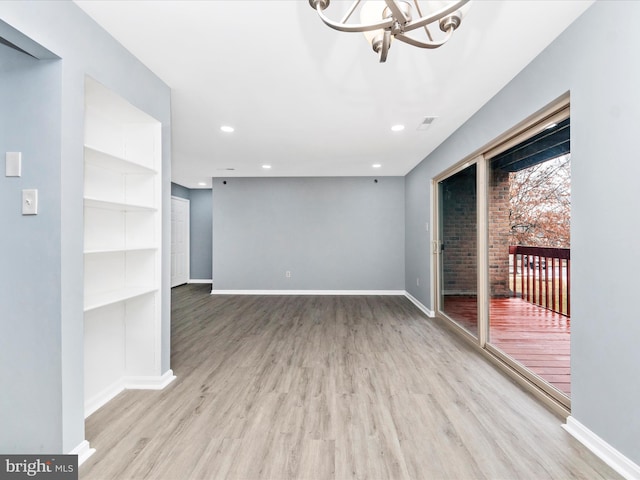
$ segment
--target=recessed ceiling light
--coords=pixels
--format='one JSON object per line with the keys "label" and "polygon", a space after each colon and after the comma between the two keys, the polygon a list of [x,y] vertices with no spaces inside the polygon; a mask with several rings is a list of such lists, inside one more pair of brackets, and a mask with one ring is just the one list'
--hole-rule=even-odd
{"label": "recessed ceiling light", "polygon": [[230,126],[226,125],[224,125],[220,127],[220,130],[226,133],[230,133],[234,132],[234,128]]}
{"label": "recessed ceiling light", "polygon": [[198,185],[201,186],[205,186],[207,185],[206,182],[198,182]]}
{"label": "recessed ceiling light", "polygon": [[397,132],[404,130],[405,126],[400,124],[396,124],[398,125],[393,125],[391,128],[392,131]]}
{"label": "recessed ceiling light", "polygon": [[261,168],[266,169],[270,169],[272,168],[271,165],[265,165],[267,164],[261,166],[263,167]]}
{"label": "recessed ceiling light", "polygon": [[375,164],[373,164],[372,167],[375,168],[381,168],[382,165],[377,163]]}

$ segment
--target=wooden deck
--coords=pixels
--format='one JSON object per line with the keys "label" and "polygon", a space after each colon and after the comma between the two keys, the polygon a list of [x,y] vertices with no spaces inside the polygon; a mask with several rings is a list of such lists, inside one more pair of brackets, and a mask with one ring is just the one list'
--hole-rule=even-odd
{"label": "wooden deck", "polygon": [[[490,303],[490,331],[489,342],[518,361],[532,371],[569,396],[571,392],[570,373],[570,318],[532,304],[518,298],[493,298]],[[477,318],[476,298],[471,296],[446,296],[444,303],[444,309],[446,313],[464,327],[472,332],[477,333],[476,316]]]}

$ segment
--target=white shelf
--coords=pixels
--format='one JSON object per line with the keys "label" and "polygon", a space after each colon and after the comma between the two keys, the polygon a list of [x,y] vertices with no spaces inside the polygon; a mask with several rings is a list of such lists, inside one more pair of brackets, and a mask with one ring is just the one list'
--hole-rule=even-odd
{"label": "white shelf", "polygon": [[156,170],[127,159],[103,151],[98,148],[93,147],[89,145],[85,145],[85,159],[86,163],[102,168],[126,174],[157,174]]}
{"label": "white shelf", "polygon": [[127,378],[160,378],[162,351],[162,265],[161,258],[162,236],[162,124],[93,80],[87,78],[85,85],[84,163],[84,382],[86,399],[100,398],[111,386],[121,384]]}
{"label": "white shelf", "polygon": [[84,197],[84,207],[100,208],[103,209],[127,212],[153,212],[157,211],[157,208],[149,206],[137,205],[94,198]]}
{"label": "white shelf", "polygon": [[149,251],[149,252],[158,250],[156,246],[150,246],[148,247],[118,247],[95,249],[85,250],[84,253],[86,255],[101,254],[118,253],[141,252]]}
{"label": "white shelf", "polygon": [[157,291],[157,289],[152,287],[129,287],[116,290],[90,295],[92,296],[85,295],[85,301],[84,310],[85,312],[110,305],[144,295],[152,293]]}

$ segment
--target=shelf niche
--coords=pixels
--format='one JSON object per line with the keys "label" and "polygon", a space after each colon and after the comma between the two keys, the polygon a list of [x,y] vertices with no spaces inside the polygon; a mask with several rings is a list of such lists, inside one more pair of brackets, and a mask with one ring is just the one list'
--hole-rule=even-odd
{"label": "shelf niche", "polygon": [[125,388],[162,388],[175,378],[170,371],[161,373],[161,123],[132,105],[88,76],[85,82],[84,208],[84,299],[85,321],[84,350],[85,362],[85,416],[89,416]]}

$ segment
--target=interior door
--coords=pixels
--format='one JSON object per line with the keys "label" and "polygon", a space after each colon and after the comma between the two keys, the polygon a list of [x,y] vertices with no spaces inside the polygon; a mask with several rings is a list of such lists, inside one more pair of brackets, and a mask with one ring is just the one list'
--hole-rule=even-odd
{"label": "interior door", "polygon": [[190,231],[189,219],[190,211],[190,204],[189,200],[177,197],[172,197],[171,202],[171,288],[188,282],[190,274],[189,267],[190,257],[189,253]]}

